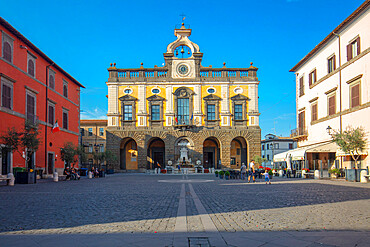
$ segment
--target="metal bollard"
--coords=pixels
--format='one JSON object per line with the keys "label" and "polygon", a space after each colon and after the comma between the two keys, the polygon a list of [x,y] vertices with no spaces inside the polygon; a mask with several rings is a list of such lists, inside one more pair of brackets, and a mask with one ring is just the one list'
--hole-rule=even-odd
{"label": "metal bollard", "polygon": [[58,178],[58,174],[59,173],[55,172],[53,174],[53,180],[54,182],[58,182],[59,176]]}
{"label": "metal bollard", "polygon": [[320,179],[320,171],[319,170],[315,170],[314,173],[314,178],[316,179]]}
{"label": "metal bollard", "polygon": [[368,175],[367,174],[367,171],[366,170],[362,170],[360,173],[360,182],[363,183],[367,183],[368,182],[368,178],[364,176]]}
{"label": "metal bollard", "polygon": [[14,186],[15,181],[15,177],[14,177],[13,173],[9,173],[7,176],[7,178],[11,178],[10,179],[8,182],[9,187],[10,186]]}
{"label": "metal bollard", "polygon": [[92,172],[90,170],[88,173],[88,178],[91,179],[92,179],[93,175],[92,177]]}

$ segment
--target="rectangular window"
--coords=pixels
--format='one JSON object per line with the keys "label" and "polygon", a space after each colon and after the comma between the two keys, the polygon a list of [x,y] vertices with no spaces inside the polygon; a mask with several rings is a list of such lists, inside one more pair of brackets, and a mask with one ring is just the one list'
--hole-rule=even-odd
{"label": "rectangular window", "polygon": [[328,73],[329,73],[333,72],[336,68],[335,63],[335,55],[334,55],[328,59]]}
{"label": "rectangular window", "polygon": [[360,37],[359,37],[353,41],[348,45],[347,46],[347,61],[348,61],[360,54]]}
{"label": "rectangular window", "polygon": [[177,101],[177,120],[179,124],[189,124],[189,98],[179,98]]}
{"label": "rectangular window", "polygon": [[99,136],[104,136],[104,128],[99,128]]}
{"label": "rectangular window", "polygon": [[289,143],[289,149],[293,149],[293,144],[291,143]]}
{"label": "rectangular window", "polygon": [[30,122],[35,122],[36,120],[36,100],[35,96],[31,95],[27,93],[26,96],[26,106],[27,104],[26,111],[26,116],[27,120],[32,121]]}
{"label": "rectangular window", "polygon": [[267,160],[271,160],[268,158],[270,158],[268,153],[267,156]]}
{"label": "rectangular window", "polygon": [[160,120],[160,105],[151,105],[151,120]]}
{"label": "rectangular window", "polygon": [[207,120],[215,120],[215,105],[211,104],[208,104],[207,107]]}
{"label": "rectangular window", "polygon": [[84,128],[80,128],[80,130],[81,136],[85,136],[85,132]]}
{"label": "rectangular window", "polygon": [[12,109],[12,99],[13,91],[12,87],[8,84],[3,83],[2,86],[2,106],[8,108],[8,109]]}
{"label": "rectangular window", "polygon": [[124,105],[123,110],[123,120],[126,121],[131,121],[132,119],[132,105]]}
{"label": "rectangular window", "polygon": [[54,125],[55,119],[55,106],[51,104],[49,104],[48,109],[48,123],[52,125]]}
{"label": "rectangular window", "polygon": [[100,152],[104,152],[104,144],[100,144]]}
{"label": "rectangular window", "polygon": [[91,153],[93,152],[93,145],[91,144],[89,144],[89,147],[88,152]]}
{"label": "rectangular window", "polygon": [[329,96],[328,97],[328,115],[332,115],[336,113],[336,95],[334,94]]}
{"label": "rectangular window", "polygon": [[361,101],[360,103],[360,83],[357,84],[350,87],[350,101],[351,107],[355,107],[360,105]]}
{"label": "rectangular window", "polygon": [[318,107],[317,103],[313,103],[315,104],[312,104],[311,109],[311,121],[315,121],[319,118],[318,117],[317,105]]}
{"label": "rectangular window", "polygon": [[275,143],[274,146],[275,151],[277,149],[279,149],[279,143]]}
{"label": "rectangular window", "polygon": [[92,128],[88,128],[88,136],[92,136],[93,135],[93,131]]}
{"label": "rectangular window", "polygon": [[49,88],[55,90],[55,72],[50,69],[49,70],[49,76],[48,80]]}
{"label": "rectangular window", "polygon": [[264,150],[264,145],[262,145],[262,150]]}
{"label": "rectangular window", "polygon": [[310,86],[316,82],[316,69],[310,73],[309,76],[309,86]]}
{"label": "rectangular window", "polygon": [[234,114],[235,120],[243,120],[243,108],[242,106],[244,105],[240,104],[236,104],[235,107],[235,116]]}
{"label": "rectangular window", "polygon": [[269,150],[269,146],[270,148],[269,144],[266,144],[266,149]]}
{"label": "rectangular window", "polygon": [[303,96],[304,94],[304,80],[303,75],[299,80],[299,96]]}
{"label": "rectangular window", "polygon": [[36,57],[32,54],[29,52],[27,54],[27,72],[30,76],[35,77],[36,67]]}
{"label": "rectangular window", "polygon": [[64,111],[66,112],[63,112],[63,127],[64,129],[68,129],[68,112]]}
{"label": "rectangular window", "polygon": [[2,32],[2,57],[9,62],[12,63],[13,53],[13,46],[14,40],[11,36],[7,35],[3,30]]}
{"label": "rectangular window", "polygon": [[67,98],[68,98],[68,83],[67,82],[63,80],[63,96]]}

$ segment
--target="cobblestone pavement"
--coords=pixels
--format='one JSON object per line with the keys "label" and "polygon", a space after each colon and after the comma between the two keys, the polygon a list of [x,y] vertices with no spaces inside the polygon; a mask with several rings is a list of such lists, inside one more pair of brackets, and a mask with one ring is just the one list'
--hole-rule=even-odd
{"label": "cobblestone pavement", "polygon": [[[370,226],[370,184],[351,183],[343,181],[288,179],[274,178],[270,186],[262,182],[250,183],[239,180],[221,180],[211,175],[158,175],[136,174],[115,174],[105,178],[91,179],[83,179],[76,181],[47,182],[30,185],[0,186],[0,241],[7,244],[3,246],[36,246],[57,241],[62,245],[68,244],[61,236],[68,233],[76,246],[96,246],[103,238],[107,246],[186,246],[199,240],[190,241],[188,237],[208,237],[211,246],[314,246],[318,244],[322,246],[368,246]],[[179,206],[186,209],[186,221],[177,220]],[[173,234],[176,226],[180,229],[186,229],[186,232]],[[92,240],[91,236],[99,236],[99,240]],[[181,192],[185,198],[180,198]],[[185,223],[184,228],[179,224]]]}

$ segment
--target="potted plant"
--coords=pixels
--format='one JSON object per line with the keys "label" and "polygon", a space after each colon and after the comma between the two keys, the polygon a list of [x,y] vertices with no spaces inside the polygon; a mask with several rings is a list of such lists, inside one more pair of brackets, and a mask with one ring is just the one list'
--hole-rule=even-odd
{"label": "potted plant", "polygon": [[216,171],[215,172],[215,176],[218,177],[218,173],[220,172]]}
{"label": "potted plant", "polygon": [[338,178],[340,174],[341,173],[339,169],[335,168],[331,169],[330,168],[329,172],[331,175],[331,177],[336,178]]}
{"label": "potted plant", "polygon": [[165,169],[161,169],[161,173],[166,174],[167,172],[167,170]]}
{"label": "potted plant", "polygon": [[220,171],[221,172],[218,172],[220,180],[221,179],[223,179],[224,173],[224,171]]}
{"label": "potted plant", "polygon": [[204,173],[209,173],[209,169],[204,169]]}
{"label": "potted plant", "polygon": [[269,171],[268,169],[269,178],[272,179],[273,173],[271,169]]}
{"label": "potted plant", "polygon": [[228,171],[226,171],[225,174],[225,179],[228,180],[229,180],[230,176],[230,172]]}

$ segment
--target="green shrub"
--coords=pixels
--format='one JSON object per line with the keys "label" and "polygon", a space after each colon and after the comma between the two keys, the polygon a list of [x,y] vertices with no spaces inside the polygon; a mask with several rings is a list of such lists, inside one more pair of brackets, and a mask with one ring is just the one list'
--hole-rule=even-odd
{"label": "green shrub", "polygon": [[216,171],[215,170],[215,174],[218,174],[220,172]]}
{"label": "green shrub", "polygon": [[330,169],[329,172],[330,174],[334,174],[339,176],[340,174],[340,170],[336,168],[332,169]]}
{"label": "green shrub", "polygon": [[220,171],[218,174],[223,176],[225,174],[224,171]]}
{"label": "green shrub", "polygon": [[225,174],[225,176],[230,176],[230,172],[228,171],[226,171]]}
{"label": "green shrub", "polygon": [[273,174],[272,170],[269,170],[268,173],[269,175],[273,175]]}

